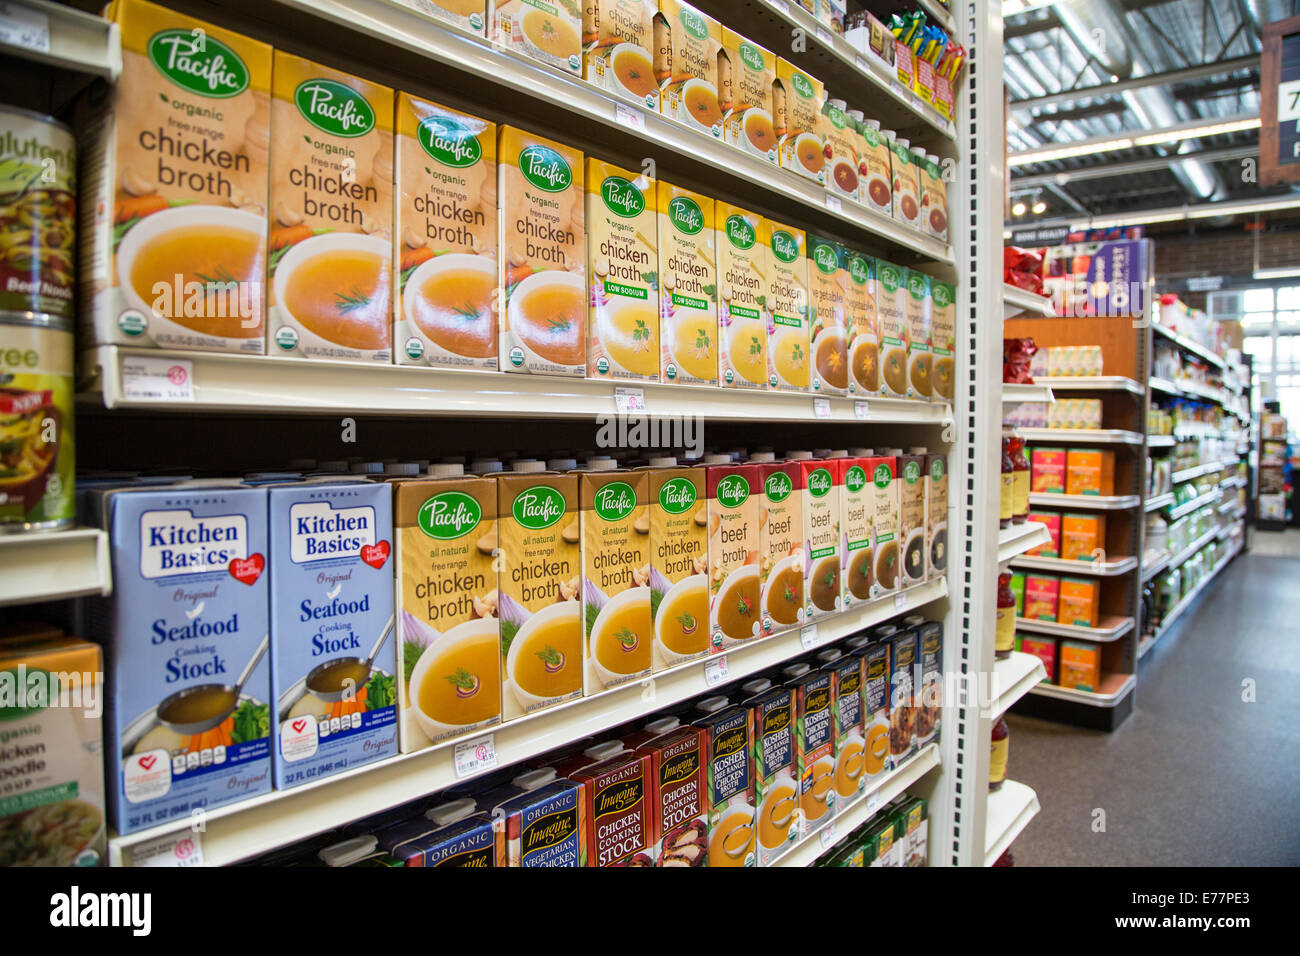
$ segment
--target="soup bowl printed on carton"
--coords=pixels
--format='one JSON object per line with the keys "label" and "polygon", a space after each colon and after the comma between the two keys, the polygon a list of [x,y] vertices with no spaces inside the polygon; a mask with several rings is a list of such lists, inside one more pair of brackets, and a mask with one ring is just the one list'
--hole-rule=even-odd
{"label": "soup bowl printed on carton", "polygon": [[833,460],[809,460],[800,462],[803,472],[804,493],[805,581],[805,610],[808,621],[837,612],[843,608],[841,553],[841,488],[838,462]]}
{"label": "soup bowl printed on carton", "polygon": [[699,703],[705,710],[694,722],[705,734],[704,749],[706,764],[707,857],[709,867],[743,867],[756,865],[755,787],[752,742],[752,718],[748,708],[729,705],[725,697],[714,697]]}
{"label": "soup bowl printed on carton", "polygon": [[908,351],[906,397],[929,402],[933,394],[932,378],[933,366],[933,355],[930,348],[930,305],[931,299],[930,276],[909,268],[906,272],[906,283],[907,295],[905,300],[908,334]]}
{"label": "soup bowl printed on carton", "polygon": [[778,58],[776,69],[776,80],[773,86],[773,112],[777,119],[779,143],[778,152],[780,166],[821,184],[827,183],[828,150],[823,134],[822,112],[825,98],[824,88],[821,82],[805,73],[783,58]]}
{"label": "soup bowl printed on carton", "polygon": [[881,397],[906,398],[908,389],[910,330],[908,320],[906,269],[882,260],[877,260],[877,296],[876,300],[879,342],[880,392]]}
{"label": "soup bowl printed on carton", "polygon": [[646,469],[649,522],[651,608],[654,639],[654,667],[658,670],[707,655],[710,649],[709,612],[708,515],[705,474],[701,468],[662,467]]}
{"label": "soup bowl printed on carton", "polygon": [[757,828],[756,850],[758,866],[767,866],[789,848],[799,835],[800,803],[796,745],[797,724],[795,691],[789,687],[774,687],[757,694],[743,703],[751,715]]}
{"label": "soup bowl printed on carton", "polygon": [[761,573],[760,597],[762,632],[765,636],[801,624],[807,619],[804,604],[803,471],[797,462],[759,464],[762,490],[760,565]]}
{"label": "soup bowl printed on carton", "polygon": [[656,184],[657,195],[659,256],[658,260],[660,340],[661,346],[660,380],[665,383],[718,385],[718,344],[717,281],[713,200],[660,180]]}
{"label": "soup bowl printed on carton", "polygon": [[399,4],[441,22],[453,25],[469,32],[483,36],[486,30],[491,0],[394,0]]}
{"label": "soup bowl printed on carton", "polygon": [[755,465],[716,465],[707,468],[707,485],[709,496],[709,531],[710,631],[712,652],[718,653],[756,637],[761,633],[759,554],[761,541],[759,467]]}
{"label": "soup bowl printed on carton", "polygon": [[654,19],[654,67],[660,93],[660,107],[663,115],[720,139],[723,135],[723,115],[719,74],[719,60],[723,42],[722,28],[718,21],[680,0],[660,0],[658,13]]}
{"label": "soup bowl printed on carton", "polygon": [[492,18],[494,42],[516,53],[545,64],[571,76],[581,76],[583,68],[582,47],[583,9],[576,0],[495,0]]}
{"label": "soup bowl printed on carton", "polygon": [[583,6],[583,48],[584,78],[595,86],[620,98],[632,101],[656,112],[659,108],[659,88],[654,69],[654,19],[659,10],[657,0],[587,0]]}
{"label": "soup bowl printed on carton", "polygon": [[859,170],[860,161],[856,125],[845,111],[843,101],[827,100],[823,106],[821,131],[827,154],[827,169],[825,183],[829,192],[834,195],[857,200],[861,190]]}
{"label": "soup bowl printed on carton", "polygon": [[880,389],[880,347],[876,305],[876,264],[874,259],[855,250],[846,250],[846,320],[848,328],[848,389],[851,394],[876,395]]}
{"label": "soup bowl printed on carton", "polygon": [[844,248],[839,243],[820,237],[810,236],[807,243],[810,314],[810,347],[812,351],[811,381],[813,391],[830,395],[845,394],[849,386],[847,356],[848,308]]}
{"label": "soup bowl printed on carton", "polygon": [[722,52],[718,61],[719,93],[723,107],[723,134],[726,142],[775,165],[779,163],[780,114],[774,105],[773,84],[776,79],[777,59],[773,53],[724,26],[722,40]]}
{"label": "soup bowl printed on carton", "polygon": [[766,292],[766,301],[769,318],[767,351],[768,371],[768,387],[784,391],[807,391],[810,385],[809,278],[805,252],[806,238],[803,230],[769,222],[769,279]]}
{"label": "soup bowl printed on carton", "polygon": [[841,478],[842,538],[842,563],[844,602],[846,608],[869,601],[874,577],[873,496],[871,478],[867,469],[869,460],[862,458],[848,458],[839,460]]}

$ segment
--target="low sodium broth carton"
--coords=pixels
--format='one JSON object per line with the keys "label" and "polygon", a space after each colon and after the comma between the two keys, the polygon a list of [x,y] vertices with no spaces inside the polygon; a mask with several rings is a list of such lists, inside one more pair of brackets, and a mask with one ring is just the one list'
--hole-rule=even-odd
{"label": "low sodium broth carton", "polygon": [[799,462],[761,463],[758,471],[762,489],[760,565],[760,591],[762,634],[766,636],[802,624],[805,620],[804,597],[804,540],[803,527],[804,495],[803,472]]}
{"label": "low sodium broth carton", "polygon": [[803,472],[805,560],[804,566],[806,619],[810,621],[840,611],[843,607],[841,567],[841,488],[837,474],[839,467],[837,461],[813,459],[799,462]]}
{"label": "low sodium broth carton", "polygon": [[586,374],[590,379],[660,381],[660,333],[656,193],[654,181],[643,175],[589,157],[586,161],[589,306]]}
{"label": "low sodium broth carton", "polygon": [[653,641],[649,557],[650,518],[647,512],[647,475],[642,471],[606,471],[581,474],[579,488],[582,542],[582,602],[584,633],[584,686],[587,696],[647,676],[652,670]]}
{"label": "low sodium broth carton", "polygon": [[807,240],[808,262],[810,343],[813,357],[811,374],[812,390],[818,394],[844,395],[849,384],[847,366],[847,288],[848,277],[845,267],[845,249],[836,241],[810,235]]}
{"label": "low sodium broth carton", "polygon": [[498,476],[499,596],[503,719],[509,720],[583,695],[583,640],[578,479],[576,475],[523,473]]}
{"label": "low sodium broth carton", "polygon": [[719,59],[723,43],[723,29],[717,20],[678,0],[660,0],[659,12],[654,21],[654,68],[660,91],[660,108],[664,115],[720,139],[723,135],[723,110],[720,104]]}
{"label": "low sodium broth carton", "polygon": [[502,126],[499,131],[498,152],[499,279],[500,367],[503,371],[579,376],[585,375],[587,301],[585,274],[585,228],[582,153],[568,147],[512,127]]}
{"label": "low sodium broth carton", "polygon": [[267,493],[265,489],[177,484],[155,490],[108,490],[103,508],[112,545],[114,589],[95,637],[105,644],[108,698],[106,739],[110,822],[123,835],[271,791],[272,691],[269,660]]}
{"label": "low sodium broth carton", "polygon": [[930,284],[930,343],[932,356],[931,379],[934,400],[949,402],[953,401],[955,388],[956,307],[955,298],[956,290],[952,284],[932,278]]}
{"label": "low sodium broth carton", "polygon": [[717,282],[714,219],[714,203],[712,199],[660,180],[656,184],[658,216],[659,338],[661,345],[660,380],[665,383],[718,385],[718,343]]}
{"label": "low sodium broth carton", "polygon": [[876,300],[879,342],[879,359],[881,371],[880,392],[881,397],[907,398],[908,380],[909,335],[906,272],[903,268],[883,260],[877,260],[877,295]]}
{"label": "low sodium broth carton", "polygon": [[857,200],[860,190],[858,139],[854,123],[845,111],[845,104],[843,100],[828,99],[823,107],[821,122],[821,136],[828,154],[825,181],[829,193],[839,197]]}
{"label": "low sodium broth carton", "polygon": [[481,36],[485,35],[491,0],[394,0],[399,4],[439,21],[450,24]]}
{"label": "low sodium broth carton", "polygon": [[849,369],[848,386],[850,394],[879,395],[880,383],[879,350],[879,336],[877,324],[875,259],[854,250],[846,250],[847,273],[846,294],[846,322],[848,329],[848,363]]}
{"label": "low sodium broth carton", "polygon": [[909,268],[905,272],[906,290],[905,309],[907,321],[908,367],[906,397],[929,402],[932,395],[932,376],[933,356],[930,351],[930,276]]}
{"label": "low sodium broth carton", "polygon": [[863,684],[864,662],[862,656],[851,652],[842,654],[823,666],[833,677],[834,702],[833,709],[836,760],[834,774],[835,790],[841,804],[854,798],[866,788],[865,722],[863,700]]}
{"label": "low sodium broth carton", "polygon": [[750,697],[743,705],[751,715],[757,830],[756,852],[758,866],[768,866],[795,842],[799,835],[799,788],[796,746],[796,693],[791,687],[770,687],[770,681],[762,680],[769,688]]}
{"label": "low sodium broth carton", "polygon": [[649,523],[650,583],[655,670],[662,669],[707,655],[710,647],[709,612],[708,510],[704,469],[688,467],[655,467],[646,470]]}
{"label": "low sodium broth carton", "polygon": [[898,589],[902,578],[900,528],[901,495],[897,459],[892,456],[878,456],[867,460],[866,468],[871,480],[870,493],[874,548],[873,546],[874,571],[870,596],[875,599]]}
{"label": "low sodium broth carton", "polygon": [[397,715],[397,642],[393,635],[392,490],[386,483],[306,482],[269,489],[271,563],[271,675],[276,704],[275,788],[287,789],[396,754],[398,750]]}
{"label": "low sodium broth carton", "polygon": [[496,124],[399,92],[396,107],[396,218],[394,231],[395,349],[398,364],[463,369],[498,369],[498,322],[494,304],[497,281]]}
{"label": "low sodium broth carton", "polygon": [[653,21],[658,11],[658,0],[587,0],[583,5],[583,48],[584,78],[597,87],[617,97],[632,101],[657,112],[659,108],[659,89],[654,72],[653,58],[654,50]]}
{"label": "low sodium broth carton", "polygon": [[494,42],[520,55],[543,63],[571,76],[580,77],[583,71],[582,52],[583,9],[576,0],[495,0],[492,18],[492,37]]}
{"label": "low sodium broth carton", "polygon": [[923,582],[927,576],[926,537],[925,528],[927,513],[926,491],[927,487],[926,458],[925,454],[909,454],[897,458],[900,497],[899,524],[900,546],[902,554],[900,586],[907,587]]}
{"label": "low sodium broth carton", "polygon": [[646,754],[635,752],[625,752],[606,761],[588,766],[570,775],[570,779],[582,786],[589,852],[588,865],[599,867],[622,866],[653,866],[653,861],[649,855],[655,832],[654,810],[650,798],[650,760]]}
{"label": "low sodium broth carton", "polygon": [[804,231],[769,221],[769,276],[766,299],[770,321],[767,347],[769,387],[780,391],[807,391],[810,383],[809,291],[808,265],[805,254],[806,237]]}
{"label": "low sodium broth carton", "polygon": [[551,867],[581,867],[587,865],[586,829],[583,814],[582,787],[568,780],[557,778],[553,769],[526,771],[513,778],[509,785],[488,792],[478,799],[478,805],[499,823],[496,829],[497,859],[505,859],[505,866],[528,868]]}
{"label": "low sodium broth carton", "polygon": [[[272,52],[268,45],[140,0],[120,0],[109,9],[122,34],[122,72],[114,88],[88,94],[79,105],[79,146],[96,161],[82,164],[79,275],[83,341],[109,344],[259,354],[265,351],[266,222]],[[194,43],[199,30],[205,43]]]}
{"label": "low sodium broth carton", "polygon": [[767,386],[767,332],[769,314],[766,297],[769,274],[769,224],[766,219],[746,210],[719,201],[715,203],[715,218],[718,267],[719,370],[722,387],[761,389]]}
{"label": "low sodium broth carton", "polygon": [[761,499],[760,471],[758,465],[711,465],[706,469],[709,515],[710,619],[711,651],[720,654],[759,635],[761,630],[759,606],[760,591]]}
{"label": "low sodium broth carton", "polygon": [[840,459],[842,507],[842,557],[844,606],[847,608],[870,601],[874,567],[873,552],[873,497],[871,477],[867,469],[867,459],[855,458]]}
{"label": "low sodium broth carton", "polygon": [[945,577],[947,566],[948,476],[946,455],[930,454],[925,456],[926,490],[927,511],[925,541],[927,580]]}
{"label": "low sodium broth carton", "polygon": [[700,701],[697,708],[700,712],[693,723],[704,732],[704,752],[706,763],[706,791],[708,864],[709,868],[754,866],[756,862],[755,797],[751,715],[748,708],[730,705],[725,697],[718,696]]}
{"label": "low sodium broth carton", "polygon": [[654,832],[649,854],[657,868],[703,867],[708,863],[705,752],[705,734],[697,727],[680,727],[639,746],[638,751],[648,756],[649,764],[647,801],[654,821]]}
{"label": "low sodium broth carton", "polygon": [[777,59],[771,52],[724,26],[722,40],[723,50],[719,60],[719,93],[724,117],[723,122],[724,138],[726,142],[775,165],[779,164],[778,145],[778,112],[774,106],[773,85],[776,79]]}
{"label": "low sodium broth carton", "polygon": [[777,58],[776,81],[773,88],[773,109],[777,124],[779,141],[778,152],[780,165],[820,184],[825,184],[827,175],[822,113],[825,97],[823,84],[783,58]]}
{"label": "low sodium broth carton", "polygon": [[393,90],[277,50],[274,57],[270,191],[270,247],[267,265],[268,351],[278,355],[386,363],[392,362]]}
{"label": "low sodium broth carton", "polygon": [[493,555],[498,546],[498,507],[496,478],[451,474],[460,470],[442,466],[449,476],[427,480],[396,481],[392,486],[394,522],[396,530],[396,567],[401,674],[399,685],[401,751],[412,752],[448,739],[499,724],[502,712],[498,574]]}
{"label": "low sodium broth carton", "polygon": [[804,838],[829,823],[835,815],[837,804],[834,782],[836,758],[833,689],[833,675],[826,670],[808,670],[806,665],[796,665],[807,672],[788,680],[787,685],[795,690],[797,721],[796,745],[797,767],[800,789],[800,834]]}

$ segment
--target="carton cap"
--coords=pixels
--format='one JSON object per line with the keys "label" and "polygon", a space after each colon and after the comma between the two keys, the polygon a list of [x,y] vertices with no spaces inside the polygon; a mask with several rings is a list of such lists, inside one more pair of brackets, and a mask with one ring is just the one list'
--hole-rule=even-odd
{"label": "carton cap", "polygon": [[430,465],[428,472],[429,476],[437,478],[454,477],[459,477],[464,475],[464,466],[461,464],[445,462],[442,462]]}
{"label": "carton cap", "polygon": [[829,452],[828,457],[835,458],[844,458],[849,456],[849,453],[847,449],[834,449]]}
{"label": "carton cap", "polygon": [[[862,110],[854,108],[852,109],[846,109],[845,112],[856,121],[859,123],[864,123],[864,114]],[[879,125],[878,121],[871,121],[875,122],[877,129]]]}
{"label": "carton cap", "polygon": [[794,679],[803,676],[811,671],[811,667],[806,663],[799,662],[794,664],[789,665],[783,668],[782,673],[789,679]]}
{"label": "carton cap", "polygon": [[357,462],[352,464],[349,470],[353,474],[380,474],[384,473],[385,465],[382,461],[371,461],[369,462]]}
{"label": "carton cap", "polygon": [[328,460],[319,462],[316,470],[323,472],[342,472],[346,473],[350,470],[347,462],[342,460]]}
{"label": "carton cap", "polygon": [[624,746],[621,740],[613,739],[591,745],[583,750],[583,754],[596,762],[602,762],[618,755],[624,751]]}
{"label": "carton cap", "polygon": [[931,163],[936,165],[940,165],[941,161],[940,157],[936,154],[930,153],[926,153],[926,159]]}
{"label": "carton cap", "polygon": [[863,633],[859,633],[849,637],[844,641],[844,645],[851,650],[857,650],[869,644],[871,639],[869,634]]}
{"label": "carton cap", "polygon": [[513,778],[512,783],[515,787],[523,791],[530,791],[538,789],[554,781],[557,776],[555,769],[551,767],[544,767],[526,771]]}
{"label": "carton cap", "polygon": [[742,684],[742,689],[749,695],[756,695],[764,692],[772,687],[771,681],[766,678],[757,678]]}
{"label": "carton cap", "polygon": [[896,135],[895,130],[885,129],[878,130],[884,138],[891,144],[895,141]]}
{"label": "carton cap", "polygon": [[617,470],[619,465],[613,458],[592,458],[587,460],[586,465],[586,469],[594,472]]}
{"label": "carton cap", "polygon": [[555,458],[547,461],[547,469],[553,471],[566,471],[575,469],[577,466],[577,461],[573,458]]}
{"label": "carton cap", "polygon": [[678,728],[681,724],[678,717],[669,715],[646,723],[645,730],[656,735],[662,735]]}
{"label": "carton cap", "polygon": [[512,462],[511,465],[512,471],[516,473],[533,473],[546,471],[546,463],[540,461],[520,459]]}
{"label": "carton cap", "polygon": [[470,471],[477,474],[498,473],[504,470],[503,463],[498,459],[475,459],[471,464]]}
{"label": "carton cap", "polygon": [[417,476],[422,472],[418,462],[400,462],[386,466],[384,473],[389,476],[408,476],[413,477]]}
{"label": "carton cap", "polygon": [[887,448],[878,450],[879,455],[897,457],[902,455],[903,451],[899,448]]}
{"label": "carton cap", "polygon": [[905,138],[895,136],[893,141],[896,146],[900,146],[909,151],[910,151],[910,140]]}
{"label": "carton cap", "polygon": [[726,696],[718,695],[698,700],[695,706],[695,710],[701,713],[708,714],[715,713],[724,709],[730,704]]}
{"label": "carton cap", "polygon": [[776,455],[772,452],[755,452],[750,457],[750,462],[761,463],[765,463],[774,462]]}
{"label": "carton cap", "polygon": [[874,456],[874,450],[869,448],[858,447],[854,447],[849,449],[850,454],[855,457],[870,457]]}
{"label": "carton cap", "polygon": [[837,109],[841,110],[845,110],[847,106],[847,102],[843,99],[837,98],[832,98],[827,100],[828,104]]}
{"label": "carton cap", "polygon": [[657,456],[649,459],[649,466],[657,468],[668,467],[673,467],[677,465],[678,460],[675,456]]}
{"label": "carton cap", "polygon": [[873,640],[880,640],[892,636],[900,631],[894,624],[883,624],[878,626],[873,630],[872,637]]}
{"label": "carton cap", "polygon": [[916,456],[924,455],[928,454],[928,449],[922,446],[915,446],[908,449],[908,454]]}
{"label": "carton cap", "polygon": [[444,827],[461,820],[473,814],[477,808],[476,801],[470,797],[465,797],[447,802],[431,808],[425,813],[425,817],[440,827]]}
{"label": "carton cap", "polygon": [[813,456],[811,452],[806,450],[791,450],[786,452],[786,457],[791,460],[810,460]]}
{"label": "carton cap", "polygon": [[711,465],[728,464],[732,463],[731,455],[726,454],[709,454],[705,456],[703,463],[706,465]]}
{"label": "carton cap", "polygon": [[838,649],[832,648],[826,648],[816,653],[815,658],[823,664],[828,664],[837,660],[843,655]]}
{"label": "carton cap", "polygon": [[[879,120],[873,119],[868,119],[864,118],[861,122],[866,126],[877,132],[881,132],[881,125]],[[861,111],[857,111],[860,115],[861,115]]]}
{"label": "carton cap", "polygon": [[317,856],[328,867],[345,867],[366,858],[376,851],[378,844],[378,838],[372,835],[363,835],[339,842],[319,850]]}
{"label": "carton cap", "polygon": [[917,613],[910,614],[903,618],[903,623],[910,627],[915,627],[920,625],[926,623],[926,619],[924,615]]}

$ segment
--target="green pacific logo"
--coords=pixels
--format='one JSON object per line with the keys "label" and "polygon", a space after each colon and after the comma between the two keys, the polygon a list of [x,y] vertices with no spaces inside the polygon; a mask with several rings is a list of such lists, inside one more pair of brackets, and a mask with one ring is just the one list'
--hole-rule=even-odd
{"label": "green pacific logo", "polygon": [[914,484],[921,478],[921,468],[919,463],[915,461],[908,461],[904,467],[903,474],[904,479],[909,485]]}
{"label": "green pacific logo", "polygon": [[182,29],[168,29],[154,34],[147,43],[147,55],[158,71],[171,82],[189,92],[212,98],[228,98],[240,94],[249,86],[250,74],[246,64],[230,47],[209,35]]}
{"label": "green pacific logo", "polygon": [[937,457],[931,463],[929,474],[932,482],[939,482],[943,480],[946,472],[946,466],[943,458]]}
{"label": "green pacific logo", "polygon": [[765,483],[765,493],[768,500],[774,503],[779,503],[788,498],[792,491],[792,481],[787,473],[779,471],[768,476]]}
{"label": "green pacific logo", "polygon": [[366,134],[375,128],[376,116],[372,107],[362,95],[343,83],[331,79],[317,78],[301,83],[295,91],[294,100],[299,111],[312,125],[329,134],[347,138],[355,138]]}
{"label": "green pacific logo", "polygon": [[423,119],[417,129],[417,139],[424,151],[433,159],[446,166],[456,168],[466,168],[477,164],[482,156],[482,147],[474,129],[445,117],[435,116]]}
{"label": "green pacific logo", "polygon": [[839,265],[839,257],[835,248],[828,244],[820,244],[815,247],[813,257],[815,265],[823,274],[832,275],[837,272]]}
{"label": "green pacific logo", "polygon": [[787,263],[795,261],[799,256],[798,240],[791,234],[783,230],[777,230],[773,232],[770,245],[773,253],[780,262]]}
{"label": "green pacific logo", "polygon": [[747,250],[755,245],[756,237],[756,230],[743,216],[733,214],[726,219],[726,232],[729,242],[735,247],[742,250]]}
{"label": "green pacific logo", "polygon": [[795,93],[802,98],[809,99],[814,98],[814,89],[812,83],[808,77],[800,73],[792,73],[792,85]]}
{"label": "green pacific logo", "polygon": [[708,36],[708,30],[704,18],[697,12],[687,9],[681,9],[679,17],[680,21],[687,33],[699,40],[706,40]]}
{"label": "green pacific logo", "polygon": [[897,292],[902,282],[901,270],[897,266],[886,264],[881,266],[880,273],[880,280],[885,291],[891,294]]}
{"label": "green pacific logo", "polygon": [[849,260],[849,274],[854,283],[860,285],[866,284],[870,279],[870,269],[867,260],[862,257],[857,255],[852,255]]}
{"label": "green pacific logo", "polygon": [[612,522],[624,520],[636,509],[637,501],[634,489],[626,482],[614,481],[595,491],[593,499],[593,510],[603,521]]}
{"label": "green pacific logo", "polygon": [[515,520],[522,526],[531,530],[540,530],[555,524],[565,514],[565,502],[563,494],[556,489],[546,486],[533,486],[518,494],[512,504],[512,513]]}
{"label": "green pacific logo", "polygon": [[572,183],[572,171],[568,164],[560,154],[551,148],[541,145],[530,145],[519,153],[519,169],[526,180],[538,188],[546,192],[562,192],[569,188]]}
{"label": "green pacific logo", "polygon": [[947,308],[953,304],[954,298],[954,290],[952,286],[946,283],[938,282],[933,282],[931,288],[932,298],[935,304],[941,308]]}
{"label": "green pacific logo", "polygon": [[927,283],[926,278],[923,274],[909,271],[907,285],[908,291],[912,298],[918,301],[923,300],[926,296]]}
{"label": "green pacific logo", "polygon": [[611,176],[604,179],[601,184],[600,193],[604,205],[616,215],[622,218],[636,218],[645,211],[645,199],[636,185],[622,177]]}
{"label": "green pacific logo", "polygon": [[882,464],[876,467],[873,474],[873,481],[877,488],[883,489],[887,489],[892,482],[894,477],[888,465]]}
{"label": "green pacific logo", "polygon": [[807,489],[814,498],[823,498],[828,494],[834,484],[829,469],[817,468],[809,474],[807,480]]}
{"label": "green pacific logo", "polygon": [[845,477],[845,486],[848,491],[855,493],[859,492],[866,487],[867,481],[866,471],[860,466],[852,466],[847,471]]}
{"label": "green pacific logo", "polygon": [[468,494],[456,491],[447,491],[429,498],[421,505],[416,517],[417,525],[427,536],[440,540],[452,540],[463,536],[477,527],[481,520],[482,510],[477,500]]}
{"label": "green pacific logo", "polygon": [[739,51],[741,59],[749,69],[760,72],[766,69],[765,61],[761,51],[757,48],[750,44],[742,42],[739,46]]}
{"label": "green pacific logo", "polygon": [[665,512],[676,515],[684,513],[696,504],[697,494],[694,483],[684,478],[674,478],[665,482],[659,493],[659,503]]}
{"label": "green pacific logo", "polygon": [[716,488],[716,497],[719,503],[728,509],[738,507],[746,501],[750,493],[749,485],[745,478],[739,475],[729,475],[719,481]]}
{"label": "green pacific logo", "polygon": [[701,207],[693,200],[688,197],[675,197],[669,202],[668,211],[669,219],[673,226],[680,232],[686,235],[696,235],[702,231],[704,224],[704,216]]}

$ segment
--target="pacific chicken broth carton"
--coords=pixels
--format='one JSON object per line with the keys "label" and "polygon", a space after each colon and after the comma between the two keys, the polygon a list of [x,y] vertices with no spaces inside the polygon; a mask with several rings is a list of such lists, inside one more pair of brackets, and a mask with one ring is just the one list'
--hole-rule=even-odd
{"label": "pacific chicken broth carton", "polygon": [[877,293],[876,300],[879,344],[880,392],[881,397],[906,398],[908,389],[909,331],[907,300],[909,296],[906,279],[906,269],[882,260],[877,260]]}
{"label": "pacific chicken broth carton", "polygon": [[708,830],[708,867],[742,867],[755,865],[755,794],[751,715],[748,708],[729,705],[725,697],[715,697],[699,702],[709,710],[694,721],[704,734],[704,754],[706,762],[706,801]]}
{"label": "pacific chicken broth carton", "polygon": [[724,138],[726,142],[775,165],[779,164],[779,111],[774,104],[773,86],[777,75],[777,59],[773,53],[724,26],[722,39],[723,49],[719,61],[719,94],[724,117],[723,122]]}
{"label": "pacific chicken broth carton", "polygon": [[392,362],[392,243],[394,164],[393,121],[395,96],[391,89],[277,50],[274,55],[270,189],[270,232],[267,268],[268,351],[278,355],[385,363]]}
{"label": "pacific chicken broth carton", "polygon": [[851,249],[846,251],[847,272],[846,295],[846,322],[848,330],[848,389],[850,394],[879,395],[880,383],[879,353],[880,349],[876,305],[876,263],[873,258]]}
{"label": "pacific chicken broth carton", "polygon": [[756,853],[758,866],[768,866],[799,837],[799,788],[797,758],[797,725],[796,692],[792,687],[778,686],[757,693],[742,704],[749,711],[752,731],[757,827]]}
{"label": "pacific chicken broth carton", "polygon": [[760,592],[761,500],[760,472],[758,465],[711,465],[706,470],[709,512],[710,621],[711,651],[720,653],[760,635]]}
{"label": "pacific chicken broth carton", "polygon": [[928,454],[925,458],[927,515],[925,528],[926,578],[930,580],[945,576],[947,568],[948,476],[947,457],[941,454]]}
{"label": "pacific chicken broth carton", "polygon": [[287,789],[397,754],[397,642],[394,638],[392,489],[386,484],[350,482],[306,482],[268,489],[271,560],[271,675],[276,704],[275,788]]}
{"label": "pacific chicken broth carton", "polygon": [[768,384],[770,388],[783,391],[807,391],[810,383],[810,356],[808,265],[805,255],[806,236],[802,230],[769,221],[769,278],[766,294],[767,308],[770,320],[767,348]]}
{"label": "pacific chicken broth carton", "polygon": [[901,565],[900,522],[901,493],[899,487],[897,458],[891,456],[878,456],[866,460],[866,468],[871,481],[870,489],[873,538],[874,571],[870,596],[874,599],[897,590],[901,583],[902,571]]}
{"label": "pacific chicken broth carton", "polygon": [[400,5],[444,23],[451,24],[469,32],[483,36],[486,32],[491,0],[394,0]]}
{"label": "pacific chicken broth carton", "polygon": [[658,218],[659,339],[661,346],[660,380],[665,383],[717,385],[719,339],[714,203],[712,199],[660,180],[656,184]]}
{"label": "pacific chicken broth carton", "polygon": [[766,295],[770,268],[768,260],[769,224],[764,217],[720,201],[715,203],[715,218],[718,267],[719,372],[722,387],[761,389],[767,387],[767,332],[769,313]]}
{"label": "pacific chicken broth carton", "polygon": [[837,612],[843,608],[841,568],[841,492],[838,461],[814,459],[799,461],[803,473],[805,558],[804,565],[806,619],[810,621]]}
{"label": "pacific chicken broth carton", "polygon": [[783,58],[778,58],[775,83],[773,87],[773,114],[777,123],[779,163],[782,167],[824,185],[827,179],[826,143],[823,137],[823,119],[822,114],[825,97],[823,84]]}
{"label": "pacific chicken broth carton", "polygon": [[874,566],[873,553],[873,498],[871,477],[868,471],[868,459],[852,457],[840,460],[842,508],[842,562],[844,607],[848,608],[870,600]]}
{"label": "pacific chicken broth carton", "polygon": [[932,278],[930,285],[930,342],[932,361],[930,377],[934,400],[949,402],[953,401],[955,389],[956,309],[956,290],[954,285]]}
{"label": "pacific chicken broth carton", "polygon": [[646,469],[650,537],[650,580],[655,669],[662,669],[707,655],[710,647],[709,613],[708,512],[705,473],[702,468],[680,467]]}
{"label": "pacific chicken broth carton", "polygon": [[805,619],[804,594],[803,472],[799,462],[766,463],[758,465],[762,491],[760,565],[760,589],[762,633],[767,635],[802,624]]}
{"label": "pacific chicken broth carton", "polygon": [[655,111],[659,110],[659,89],[654,70],[654,19],[658,11],[658,0],[583,0],[583,48],[584,78],[600,89]]}
{"label": "pacific chicken broth carton", "polygon": [[576,0],[495,0],[492,15],[492,34],[494,42],[522,56],[541,62],[566,74],[577,77],[583,74],[583,38],[584,16],[581,4]]}
{"label": "pacific chicken broth carton", "polygon": [[845,266],[845,248],[836,242],[822,237],[809,236],[807,241],[808,259],[810,348],[812,352],[811,382],[813,391],[820,394],[835,395],[845,394],[848,387],[847,341],[847,290],[848,276]]}
{"label": "pacific chicken broth carton", "polygon": [[654,67],[660,93],[660,107],[663,115],[721,139],[723,135],[723,113],[719,80],[719,60],[723,45],[723,29],[717,20],[678,0],[660,0],[658,14],[654,20]]}

